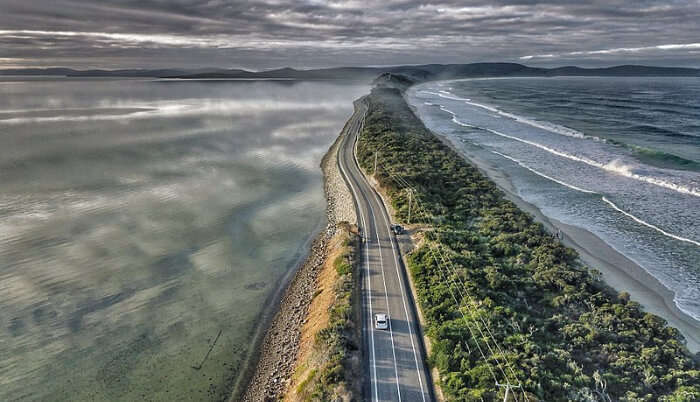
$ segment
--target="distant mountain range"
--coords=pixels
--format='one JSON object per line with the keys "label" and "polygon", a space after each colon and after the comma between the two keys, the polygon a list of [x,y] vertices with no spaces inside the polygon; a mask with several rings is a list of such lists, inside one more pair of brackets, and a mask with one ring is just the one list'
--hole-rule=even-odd
{"label": "distant mountain range", "polygon": [[412,66],[374,67],[345,67],[303,70],[287,68],[256,72],[237,69],[132,69],[110,70],[77,70],[66,68],[30,69],[8,69],[0,70],[0,75],[40,75],[78,77],[138,77],[196,79],[284,79],[307,80],[336,80],[341,79],[370,80],[384,73],[400,74],[417,81],[477,77],[522,76],[691,76],[700,76],[700,69],[693,68],[661,67],[626,65],[602,68],[583,68],[572,66],[553,68],[544,68],[530,67],[515,63],[473,63],[469,64],[432,64]]}

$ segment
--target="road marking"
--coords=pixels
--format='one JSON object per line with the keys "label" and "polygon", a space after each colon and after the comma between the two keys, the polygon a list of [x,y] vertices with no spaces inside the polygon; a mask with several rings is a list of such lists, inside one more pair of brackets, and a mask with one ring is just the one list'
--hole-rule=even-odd
{"label": "road marking", "polygon": [[[395,372],[395,376],[397,388],[398,400],[401,401],[401,395],[398,370],[396,356],[396,350],[394,342],[392,325],[391,324],[391,315],[388,298],[388,291],[386,286],[384,266],[383,265],[383,259],[381,249],[381,241],[379,237],[378,231],[375,230],[378,245],[380,264],[382,275],[387,313],[389,316],[389,328]],[[359,163],[357,159],[356,152],[359,130],[358,131],[353,146],[353,157],[361,177],[370,189],[372,191],[370,186],[365,177],[361,172]],[[372,217],[377,217],[369,201],[369,197],[365,197],[368,201],[367,205]],[[407,325],[411,326],[407,321]],[[372,220],[376,222],[376,219]],[[392,249],[393,251],[393,244]]]}
{"label": "road marking", "polygon": [[[425,391],[424,389],[416,351],[409,317],[401,277],[398,268],[398,260],[394,242],[390,236],[390,240],[392,247],[392,251],[394,258],[396,271],[402,297],[402,303],[404,308],[407,324],[409,331],[409,339],[410,339],[419,382],[422,400],[425,402]],[[388,215],[384,207],[382,210],[382,215],[389,234],[391,235],[391,230],[388,223],[389,221]],[[377,203],[383,206],[383,201],[378,196],[372,186],[367,183],[370,188]],[[357,138],[356,138],[353,150],[353,155],[355,162],[359,170],[359,161],[356,154]],[[377,235],[380,246],[380,256],[381,254],[381,243]],[[374,216],[373,209],[368,205]],[[385,286],[385,297],[386,295],[386,284]],[[398,371],[397,374],[397,382],[398,380]],[[392,338],[392,346],[393,344],[393,336]],[[384,275],[383,269],[382,274]]]}
{"label": "road marking", "polygon": [[[375,230],[379,253],[380,265],[381,269],[387,313],[389,317],[389,329],[392,348],[393,362],[394,360],[395,375],[397,390],[398,398],[399,402],[401,401],[401,394],[400,387],[398,370],[396,358],[395,347],[393,335],[393,331],[391,323],[391,314],[388,297],[388,292],[385,279],[385,275],[383,262],[381,241],[377,230]],[[368,208],[372,216],[376,217],[375,212],[368,201]]]}
{"label": "road marking", "polygon": [[[364,231],[363,241],[369,241],[369,229],[362,210],[361,200],[357,193],[362,194],[367,205],[366,211],[372,222],[376,224],[377,215],[371,205],[370,198],[381,206],[381,217],[389,233],[392,252],[394,259],[396,272],[401,294],[401,298],[409,332],[409,337],[414,357],[421,393],[422,401],[426,401],[425,392],[414,340],[406,300],[406,294],[403,288],[402,278],[399,269],[399,263],[397,253],[398,244],[391,234],[391,230],[389,226],[390,221],[382,200],[359,168],[359,162],[356,154],[360,131],[365,121],[356,118],[347,133],[356,136],[353,140],[353,158],[362,179],[357,178],[357,183],[347,174],[343,156],[338,161],[339,166],[349,185],[354,196]],[[370,274],[369,249],[369,243],[365,249],[365,263],[368,291],[366,296],[368,301],[369,313],[367,330],[370,330],[372,370],[374,400],[378,399],[376,359],[376,349],[374,339],[372,293]],[[378,248],[387,310],[387,314],[391,317],[386,281],[383,263],[382,242],[375,227]],[[391,339],[398,399],[401,402],[401,394],[397,361],[392,327],[390,321],[389,330]],[[372,197],[368,197],[359,184],[363,180],[373,194]],[[344,150],[349,139],[347,135],[339,149]],[[358,190],[354,187],[358,184]]]}
{"label": "road marking", "polygon": [[[369,324],[366,329],[370,332],[371,344],[371,353],[373,384],[374,396],[374,400],[378,400],[378,396],[376,372],[376,365],[374,335],[372,318],[373,312],[372,308],[371,295],[371,291],[372,293],[369,264],[368,244],[365,247],[365,258],[366,272],[368,287],[368,293],[367,297],[369,309]],[[367,230],[366,224],[360,203],[360,199],[357,195],[351,177],[348,175],[343,166],[342,158],[341,156],[338,160],[340,169],[350,185],[352,191],[355,198],[359,213],[363,231]],[[340,150],[344,149],[343,145],[347,140],[347,135],[339,149]],[[336,157],[340,156],[339,152]],[[362,237],[365,237],[363,233]]]}
{"label": "road marking", "polygon": [[408,326],[410,339],[416,367],[416,372],[418,376],[422,399],[425,402],[425,393],[421,376],[421,370],[419,369],[419,365],[411,327],[405,297],[402,283],[402,279],[398,269],[399,265],[395,245],[393,238],[391,236],[391,230],[388,223],[388,216],[383,207],[382,209],[382,214],[386,219],[385,224],[390,234],[390,241],[392,245],[392,251],[394,256],[396,272],[400,287],[402,297],[402,301]]}

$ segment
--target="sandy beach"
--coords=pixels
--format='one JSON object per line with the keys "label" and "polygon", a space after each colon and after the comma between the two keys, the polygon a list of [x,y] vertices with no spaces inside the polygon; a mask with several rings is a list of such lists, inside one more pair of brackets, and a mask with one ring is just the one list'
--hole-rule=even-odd
{"label": "sandy beach", "polygon": [[[542,223],[551,233],[561,230],[563,244],[576,250],[584,264],[601,272],[604,282],[618,292],[629,292],[631,300],[639,303],[644,310],[664,318],[670,326],[677,328],[686,339],[688,349],[694,354],[700,352],[700,323],[679,309],[673,301],[674,294],[640,266],[613,248],[593,233],[580,227],[569,225],[544,215],[538,208],[522,199],[518,194],[505,173],[472,153],[467,153],[467,159],[480,169],[479,170],[496,183],[506,196],[520,208],[533,216],[537,222]],[[455,147],[448,139],[435,134],[454,149]],[[465,152],[457,151],[464,156]]]}

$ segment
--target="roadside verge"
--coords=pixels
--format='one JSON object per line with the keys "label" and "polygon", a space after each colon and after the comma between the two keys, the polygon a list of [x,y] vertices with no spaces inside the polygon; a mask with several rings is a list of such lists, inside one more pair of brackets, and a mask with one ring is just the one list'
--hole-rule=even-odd
{"label": "roadside verge", "polygon": [[308,351],[308,342],[313,328],[305,325],[309,320],[309,313],[314,311],[311,306],[318,289],[318,279],[329,261],[329,255],[338,253],[339,247],[347,247],[346,241],[338,242],[341,238],[350,239],[352,235],[351,226],[356,219],[352,197],[337,168],[337,151],[347,130],[347,124],[322,160],[321,165],[324,176],[324,189],[327,201],[326,211],[328,223],[325,230],[321,231],[313,241],[308,256],[295,273],[281,299],[278,310],[271,322],[261,343],[258,361],[253,371],[247,386],[241,395],[233,394],[229,401],[239,400],[255,402],[281,399],[285,396],[290,384],[295,381],[294,376]]}

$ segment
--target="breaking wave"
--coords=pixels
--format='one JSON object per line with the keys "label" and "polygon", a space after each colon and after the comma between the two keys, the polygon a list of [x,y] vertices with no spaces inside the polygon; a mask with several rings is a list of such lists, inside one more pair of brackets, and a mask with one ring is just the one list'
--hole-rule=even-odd
{"label": "breaking wave", "polygon": [[[497,170],[505,174],[513,188],[521,191],[525,199],[565,222],[590,231],[648,272],[673,293],[675,305],[690,316],[700,321],[700,273],[697,263],[700,251],[700,235],[697,219],[700,190],[700,163],[697,151],[700,145],[699,102],[700,80],[661,79],[652,83],[644,79],[623,79],[563,78],[559,79],[522,79],[454,84],[448,81],[415,87],[410,97],[421,105],[417,107],[430,128],[450,139],[473,143],[476,147],[463,150],[465,154],[492,161]],[[562,124],[580,130],[573,134],[547,122]]]}
{"label": "breaking wave", "polygon": [[584,189],[570,184],[552,177],[536,170],[532,168],[518,160],[509,156],[496,151],[490,151],[493,153],[512,161],[516,163],[520,166],[540,176],[564,186],[580,192],[592,194],[598,194],[597,192],[589,190]]}
{"label": "breaking wave", "polygon": [[601,199],[612,207],[612,208],[630,218],[636,222],[643,225],[653,229],[659,232],[668,237],[681,241],[693,244],[700,247],[700,242],[689,239],[667,232],[660,228],[645,221],[622,209],[608,199],[604,195]]}
{"label": "breaking wave", "polygon": [[[678,184],[654,177],[641,175],[633,172],[634,167],[626,164],[618,160],[613,161],[605,164],[600,164],[602,168],[608,171],[617,173],[621,175],[651,184],[673,190],[677,192],[694,196],[700,197],[700,189],[686,185]],[[597,161],[593,163],[599,164]]]}
{"label": "breaking wave", "polygon": [[[638,223],[653,229],[666,236],[677,240],[700,246],[700,242],[670,233],[654,225],[643,220],[621,208],[604,196],[601,196],[602,200],[614,209]],[[600,194],[594,191],[584,189],[570,184],[552,177],[536,170],[523,163],[517,159],[496,151],[491,151],[491,152],[516,163],[520,166],[542,177],[559,184],[577,191],[590,194]]]}
{"label": "breaking wave", "polygon": [[426,93],[430,93],[447,99],[465,102],[467,104],[487,110],[497,114],[501,116],[509,118],[519,122],[557,134],[569,137],[578,138],[584,138],[596,140],[602,140],[601,138],[594,136],[589,136],[584,134],[579,131],[560,125],[548,122],[529,119],[518,115],[506,112],[495,107],[480,103],[475,102],[470,99],[459,97],[447,91],[440,90],[438,93],[423,91]]}
{"label": "breaking wave", "polygon": [[633,171],[634,167],[617,160],[605,163],[599,162],[589,158],[572,154],[549,147],[539,143],[510,135],[492,129],[471,125],[459,120],[454,112],[440,105],[440,109],[452,115],[452,121],[457,124],[466,127],[474,128],[486,131],[497,135],[506,138],[530,145],[548,152],[555,155],[579,162],[636,180],[672,190],[677,192],[694,196],[700,197],[700,189],[686,185],[670,182],[666,180],[649,176],[641,175]]}

